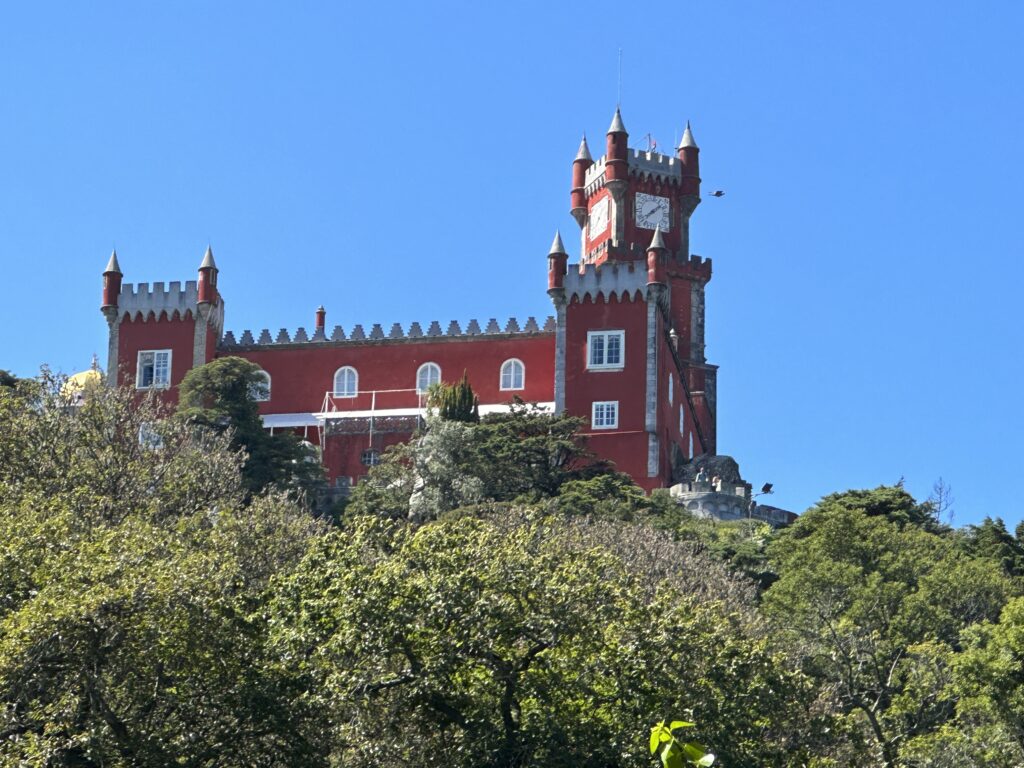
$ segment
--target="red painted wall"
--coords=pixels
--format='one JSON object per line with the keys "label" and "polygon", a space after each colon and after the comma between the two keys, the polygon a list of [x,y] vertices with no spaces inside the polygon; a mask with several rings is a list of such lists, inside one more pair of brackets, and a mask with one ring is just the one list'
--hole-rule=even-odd
{"label": "red painted wall", "polygon": [[327,437],[323,454],[325,467],[327,468],[329,481],[333,483],[336,477],[361,478],[370,468],[362,463],[362,451],[372,448],[381,452],[391,445],[407,442],[413,435],[409,433],[391,433],[374,435],[372,442],[368,434],[343,436],[335,435]]}
{"label": "red painted wall", "polygon": [[[252,347],[237,351],[219,351],[218,356],[232,354],[253,361],[271,376],[271,400],[260,404],[261,413],[320,412],[326,392],[333,389],[334,373],[343,365],[357,369],[360,395],[355,398],[337,398],[332,401],[337,410],[363,410],[370,409],[373,389],[378,391],[375,405],[377,409],[419,406],[419,397],[413,391],[389,392],[384,390],[414,390],[418,368],[425,362],[434,362],[440,366],[442,381],[457,382],[465,371],[481,403],[505,403],[517,395],[526,401],[552,401],[553,395],[554,337],[552,333],[516,337],[487,336],[414,340],[389,340],[327,344],[283,345],[279,347]],[[521,360],[525,368],[525,390],[505,392],[499,389],[500,365],[511,357]]]}
{"label": "red painted wall", "polygon": [[[271,400],[259,404],[263,414],[320,412],[327,392],[333,389],[334,374],[341,366],[351,366],[357,370],[359,395],[353,398],[331,398],[327,408],[339,411],[420,407],[421,399],[415,391],[417,371],[424,362],[439,364],[443,381],[456,382],[465,371],[482,404],[508,403],[515,395],[529,402],[549,402],[553,400],[554,361],[554,335],[550,333],[525,336],[486,335],[477,337],[439,338],[291,345],[219,351],[217,355],[235,354],[256,363],[271,376]],[[331,481],[340,476],[359,478],[369,469],[362,463],[362,452],[370,448],[378,450],[409,439],[411,433],[376,433],[371,444],[369,435],[330,435],[324,440],[323,459]],[[523,390],[500,390],[500,368],[511,357],[522,361],[525,371]],[[310,429],[306,439],[318,444],[318,430]]]}
{"label": "red painted wall", "polygon": [[[592,446],[603,456],[615,462],[618,469],[631,475],[641,485],[647,478],[647,441],[645,429],[646,357],[646,331],[647,303],[641,300],[620,302],[613,296],[610,301],[590,301],[589,296],[583,304],[575,300],[566,308],[566,409],[571,413],[591,418],[592,402],[617,400],[619,404],[619,425],[617,430],[588,430]],[[623,370],[587,370],[587,332],[598,330],[625,330],[625,355]]]}
{"label": "red painted wall", "polygon": [[607,199],[609,208],[609,221],[604,231],[592,239],[589,238],[589,223],[587,232],[588,236],[587,245],[588,250],[592,249],[610,240],[614,227],[614,209],[611,199],[611,193],[604,189],[594,194],[592,198],[588,201],[588,210],[592,209],[596,205]]}
{"label": "red painted wall", "polygon": [[171,387],[161,393],[167,403],[177,403],[178,397],[177,386],[192,366],[193,358],[194,324],[191,313],[186,311],[184,319],[177,319],[177,312],[172,319],[167,319],[166,313],[161,313],[159,320],[151,312],[147,320],[126,318],[119,324],[118,355],[121,372],[119,378],[121,384],[135,385],[139,351],[171,349]]}

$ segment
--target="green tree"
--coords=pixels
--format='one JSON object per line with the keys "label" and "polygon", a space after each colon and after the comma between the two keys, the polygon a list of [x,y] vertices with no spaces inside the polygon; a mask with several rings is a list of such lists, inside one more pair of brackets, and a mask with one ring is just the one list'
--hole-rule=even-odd
{"label": "green tree", "polygon": [[936,533],[948,532],[948,528],[937,520],[935,506],[929,502],[919,503],[903,488],[901,483],[891,486],[882,486],[868,490],[851,490],[826,496],[819,503],[819,508],[837,504],[845,509],[858,511],[869,517],[882,517],[901,528],[907,525],[914,525]]}
{"label": "green tree", "polygon": [[[218,548],[241,545],[236,533],[255,522],[247,513],[244,520],[230,521],[228,531],[173,529],[135,518],[78,535],[54,554],[44,558],[35,548],[30,552],[32,567],[17,603],[0,620],[0,763],[93,766],[173,765],[226,766],[317,764],[319,749],[297,730],[299,708],[288,678],[279,674],[263,647],[264,624],[251,614],[259,591],[242,587],[247,580],[260,581],[260,576]],[[24,519],[15,523],[22,531],[40,521],[67,531],[75,527],[72,510],[38,503],[22,510]],[[255,537],[265,557],[279,549],[272,540]],[[267,510],[255,506],[252,515]]]}
{"label": "green tree", "polygon": [[775,532],[769,524],[753,519],[726,521],[697,516],[678,504],[666,491],[654,490],[648,500],[648,515],[653,525],[670,532],[678,539],[691,542],[706,549],[727,564],[733,571],[754,581],[762,589],[769,587],[777,578],[766,552]]}
{"label": "green tree", "polygon": [[531,406],[516,402],[506,414],[488,414],[478,424],[429,418],[427,428],[405,445],[389,448],[382,460],[354,490],[346,513],[351,516],[375,514],[393,518],[432,519],[455,508],[483,502],[545,499],[555,497],[566,482],[601,476],[612,471],[607,463],[594,458],[580,432],[584,420],[566,415],[554,416]]}
{"label": "green tree", "polygon": [[961,629],[974,622],[995,618],[1013,589],[1011,583],[989,561],[966,557],[949,537],[933,533],[927,520],[914,521],[914,508],[900,488],[828,496],[777,537],[769,550],[780,579],[765,593],[764,607],[790,642],[804,654],[804,667],[823,687],[834,692],[836,704],[879,762],[889,767],[901,764],[900,751],[908,741],[937,730],[952,717],[952,702],[943,693],[949,652],[956,650]]}
{"label": "green tree", "polygon": [[634,483],[628,475],[615,472],[607,472],[590,478],[569,480],[560,485],[556,499],[556,508],[560,513],[568,515],[591,515],[605,519],[635,520],[646,515],[650,506],[642,489]]}
{"label": "green tree", "polygon": [[0,368],[0,387],[15,388],[18,382],[18,378],[6,370]]}
{"label": "green tree", "polygon": [[1017,597],[1006,604],[998,621],[984,621],[964,631],[964,650],[954,661],[953,691],[959,698],[957,727],[954,741],[966,741],[975,764],[987,766],[1024,765],[1024,597]]}
{"label": "green tree", "polygon": [[958,531],[964,550],[972,556],[987,558],[996,563],[1008,576],[1017,577],[1024,576],[1024,543],[1009,533],[1002,519],[986,517],[980,525],[969,525]]}
{"label": "green tree", "polygon": [[442,420],[475,423],[479,421],[479,401],[468,381],[468,376],[465,371],[458,384],[452,385],[441,383],[432,387],[428,399],[429,405],[437,410],[438,417]]}
{"label": "green tree", "polygon": [[692,707],[701,724],[701,736],[713,744],[725,743],[723,762],[781,766],[804,749],[799,739],[784,740],[785,724],[807,718],[799,678],[786,673],[763,632],[756,632],[714,601],[702,601],[657,579],[649,581],[591,535],[592,526],[503,511],[494,517],[449,517],[416,528],[370,516],[353,522],[349,530],[327,535],[294,575],[281,582],[271,616],[279,655],[291,660],[331,722],[331,740],[338,764],[349,766],[517,766],[646,766],[641,735],[651,713]]}
{"label": "green tree", "polygon": [[286,498],[265,496],[246,506],[239,474],[240,460],[224,437],[166,418],[161,406],[130,391],[96,387],[79,398],[66,393],[61,380],[45,372],[39,381],[21,384],[26,397],[0,389],[0,657],[0,765],[92,766],[179,765],[201,766],[318,765],[324,759],[319,745],[303,736],[316,730],[299,725],[316,715],[304,710],[292,681],[267,652],[265,612],[261,609],[271,576],[294,565],[321,528]]}
{"label": "green tree", "polygon": [[210,431],[193,429],[168,417],[169,411],[153,397],[138,398],[131,389],[90,388],[83,399],[63,386],[65,380],[44,370],[38,380],[22,380],[17,391],[0,387],[0,485],[10,503],[27,496],[65,501],[82,519],[90,523],[116,522],[132,515],[143,515],[155,519],[188,516],[215,504],[234,500],[240,491],[239,456],[230,450],[227,439]]}
{"label": "green tree", "polygon": [[253,394],[265,385],[261,369],[252,362],[236,357],[224,357],[190,370],[179,385],[180,403],[178,415],[183,421],[230,435],[231,447],[245,452],[245,460],[242,470],[243,483],[250,494],[257,494],[268,488],[275,488],[295,493],[312,501],[316,499],[324,484],[323,470],[316,453],[289,431],[271,435],[264,429]]}

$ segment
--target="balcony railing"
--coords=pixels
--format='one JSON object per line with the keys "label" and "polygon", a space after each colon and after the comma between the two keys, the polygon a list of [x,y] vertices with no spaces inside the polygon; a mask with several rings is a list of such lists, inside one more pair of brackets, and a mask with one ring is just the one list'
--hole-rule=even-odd
{"label": "balcony railing", "polygon": [[359,391],[354,395],[339,395],[332,391],[326,391],[319,417],[327,419],[338,418],[364,418],[376,415],[417,415],[421,416],[425,413],[427,394],[417,389],[390,389],[380,390]]}

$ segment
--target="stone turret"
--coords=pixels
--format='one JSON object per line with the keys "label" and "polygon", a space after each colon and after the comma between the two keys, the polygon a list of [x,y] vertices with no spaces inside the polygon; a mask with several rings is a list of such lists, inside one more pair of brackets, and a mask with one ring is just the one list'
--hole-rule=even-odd
{"label": "stone turret", "polygon": [[108,350],[107,383],[111,386],[117,386],[118,367],[119,323],[119,304],[123,275],[117,257],[116,250],[113,250],[103,274],[103,286],[101,310],[107,320],[108,328]]}
{"label": "stone turret", "polygon": [[682,190],[685,194],[699,196],[700,192],[699,150],[692,133],[689,121],[687,121],[687,125],[677,150],[677,154],[681,162],[682,168]]}
{"label": "stone turret", "polygon": [[212,252],[212,248],[208,246],[203,259],[199,268],[198,293],[198,301],[200,304],[207,303],[216,303],[217,297],[217,290],[216,286],[217,282],[218,269],[214,260]]}
{"label": "stone turret", "polygon": [[585,134],[582,139],[576,156],[573,162],[572,172],[571,213],[581,228],[585,226],[587,218],[587,205],[585,191],[585,184],[586,172],[593,164]]}
{"label": "stone turret", "polygon": [[559,233],[557,230],[548,255],[548,289],[561,289],[564,284],[564,280],[567,270],[567,262],[568,256]]}
{"label": "stone turret", "polygon": [[118,304],[118,298],[120,293],[123,274],[119,265],[117,257],[116,250],[114,250],[103,273],[103,302],[101,308],[113,307],[116,308]]}
{"label": "stone turret", "polygon": [[628,134],[624,125],[619,108],[616,108],[615,115],[606,135],[606,173],[609,185],[615,181],[625,182],[628,174],[627,161],[627,150]]}
{"label": "stone turret", "polygon": [[665,278],[665,258],[668,251],[663,238],[660,226],[656,226],[652,241],[647,249],[648,281],[649,284],[658,283],[663,283]]}

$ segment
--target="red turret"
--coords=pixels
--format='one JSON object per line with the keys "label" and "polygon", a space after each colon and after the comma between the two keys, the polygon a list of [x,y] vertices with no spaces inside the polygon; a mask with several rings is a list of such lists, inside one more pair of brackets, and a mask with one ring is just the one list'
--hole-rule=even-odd
{"label": "red turret", "polygon": [[199,268],[198,293],[198,303],[216,303],[217,297],[217,279],[218,269],[215,263],[212,252],[212,248],[208,246],[203,260]]}
{"label": "red turret", "polygon": [[559,232],[557,230],[548,257],[548,273],[549,277],[548,286],[549,289],[559,289],[564,287],[564,277],[567,271],[567,262],[568,256],[565,251]]}
{"label": "red turret", "polygon": [[607,181],[626,180],[628,175],[627,158],[627,147],[628,135],[621,117],[620,110],[617,108],[611,125],[606,136],[606,144],[607,150],[606,155]]}
{"label": "red turret", "polygon": [[587,215],[587,203],[585,193],[585,178],[587,169],[591,167],[593,161],[584,135],[573,163],[572,172],[571,213],[581,228],[585,225]]}
{"label": "red turret", "polygon": [[315,330],[319,332],[323,332],[325,328],[326,309],[321,304],[317,309],[315,315]]}
{"label": "red turret", "polygon": [[695,141],[688,121],[683,136],[677,149],[678,156],[681,161],[682,173],[682,190],[684,194],[700,196],[699,148]]}
{"label": "red turret", "polygon": [[668,250],[664,242],[660,226],[656,226],[655,232],[651,242],[647,249],[648,283],[661,283],[665,282],[665,263],[667,251]]}
{"label": "red turret", "polygon": [[120,293],[123,275],[119,266],[116,251],[113,251],[103,274],[104,281],[103,288],[102,308],[117,307],[118,303],[118,298]]}

